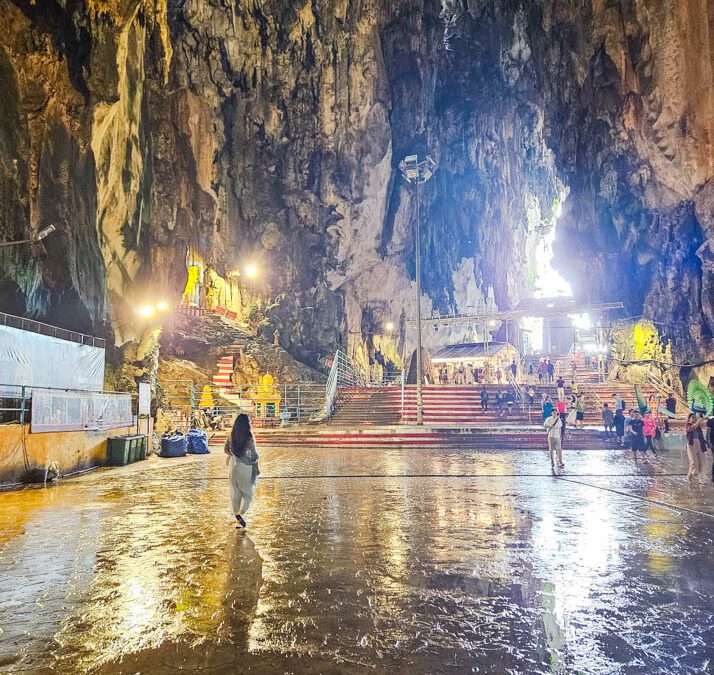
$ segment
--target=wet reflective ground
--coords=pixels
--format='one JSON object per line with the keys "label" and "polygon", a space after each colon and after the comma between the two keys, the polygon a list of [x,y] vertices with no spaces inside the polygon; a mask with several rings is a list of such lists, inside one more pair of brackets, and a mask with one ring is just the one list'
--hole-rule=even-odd
{"label": "wet reflective ground", "polygon": [[49,489],[0,494],[0,672],[203,673],[697,673],[714,672],[714,493],[711,483],[688,484],[680,456],[635,465],[629,456],[616,451],[567,452],[565,477],[553,478],[544,452],[479,453],[442,450],[263,451],[262,476],[246,533],[234,530],[222,456],[150,461],[122,469],[102,470]]}

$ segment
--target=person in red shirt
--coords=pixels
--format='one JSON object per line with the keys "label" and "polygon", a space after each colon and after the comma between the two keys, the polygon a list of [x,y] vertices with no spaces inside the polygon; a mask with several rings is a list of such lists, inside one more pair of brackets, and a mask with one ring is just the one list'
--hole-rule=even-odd
{"label": "person in red shirt", "polygon": [[656,435],[656,430],[657,428],[656,423],[651,412],[646,412],[643,420],[644,426],[643,428],[646,441],[645,452],[649,449],[656,457],[653,443]]}

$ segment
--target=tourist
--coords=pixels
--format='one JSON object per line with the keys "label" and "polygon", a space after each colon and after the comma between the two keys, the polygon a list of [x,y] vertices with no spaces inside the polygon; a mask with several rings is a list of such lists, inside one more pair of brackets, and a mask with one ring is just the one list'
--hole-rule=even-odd
{"label": "tourist", "polygon": [[621,448],[624,444],[625,426],[625,419],[622,408],[618,408],[615,412],[613,422],[615,430],[615,434],[619,445]]}
{"label": "tourist", "polygon": [[259,473],[258,462],[259,458],[251,429],[249,417],[242,413],[237,416],[230,435],[226,441],[224,450],[228,456],[227,461],[229,468],[229,482],[231,501],[234,513],[238,522],[237,528],[245,528],[247,524],[244,517],[250,506]]}
{"label": "tourist", "polygon": [[624,418],[625,402],[616,392],[612,396],[614,403],[615,413],[618,409],[622,411]]}
{"label": "tourist", "polygon": [[500,385],[502,381],[502,376],[503,374],[500,365],[497,368],[496,373],[496,377],[498,385]]}
{"label": "tourist", "polygon": [[556,383],[558,400],[565,400],[565,394],[564,387],[565,383],[561,374],[558,378]]}
{"label": "tourist", "polygon": [[606,437],[611,438],[613,435],[614,418],[613,413],[606,402],[602,407],[601,415],[606,435]]}
{"label": "tourist", "polygon": [[669,420],[671,414],[672,418],[676,413],[677,402],[674,396],[673,392],[670,392],[665,402],[665,408],[669,414],[664,416],[664,429],[665,433],[668,433],[670,429],[670,424]]}
{"label": "tourist", "polygon": [[506,393],[504,397],[505,402],[506,406],[506,413],[509,417],[512,412],[513,406],[515,402],[515,397],[513,392],[510,388]]}
{"label": "tourist", "polygon": [[631,424],[634,419],[634,409],[631,409],[628,411],[628,415],[625,419],[625,444],[630,448],[632,444],[632,437]]}
{"label": "tourist", "polygon": [[564,466],[562,455],[562,424],[561,419],[556,409],[552,409],[551,414],[548,418],[544,419],[544,426],[547,431],[547,437],[551,469],[555,469],[555,458],[557,458],[558,467],[563,470]]}
{"label": "tourist", "polygon": [[571,383],[570,389],[572,394],[577,396],[579,392],[579,387],[575,380],[572,380]]}
{"label": "tourist", "polygon": [[633,415],[630,424],[631,446],[635,460],[637,457],[637,451],[645,452],[644,423],[638,411],[632,410]]}
{"label": "tourist", "polygon": [[547,395],[544,395],[542,403],[542,413],[544,421],[550,417],[554,408],[551,398]]}
{"label": "tourist", "polygon": [[465,384],[465,368],[463,362],[459,364],[457,375],[458,379],[457,384],[461,385]]}
{"label": "tourist", "polygon": [[534,405],[535,400],[536,392],[533,386],[531,385],[527,391],[527,394],[529,405]]}
{"label": "tourist", "polygon": [[547,373],[547,366],[545,360],[541,359],[538,370],[538,374],[539,384],[541,384],[546,377]]}
{"label": "tourist", "polygon": [[554,366],[550,359],[548,359],[547,362],[546,366],[547,378],[548,383],[553,383],[554,379]]}
{"label": "tourist", "polygon": [[567,408],[566,403],[564,399],[559,399],[556,403],[556,408],[560,417],[562,425],[561,426],[561,436],[565,437],[565,432],[567,421]]}
{"label": "tourist", "polygon": [[673,393],[674,392],[670,392],[665,402],[665,406],[667,411],[671,413],[672,415],[676,414],[677,401]]}
{"label": "tourist", "polygon": [[534,382],[534,372],[533,365],[532,361],[529,365],[528,374],[529,383],[533,384]]}
{"label": "tourist", "polygon": [[689,480],[700,476],[704,462],[704,453],[706,448],[704,435],[702,429],[705,425],[707,421],[705,417],[698,417],[696,413],[690,413],[687,420],[686,431],[687,449],[689,460],[689,470],[687,476]]}
{"label": "tourist", "polygon": [[654,440],[656,435],[657,427],[654,419],[652,413],[648,411],[644,416],[643,423],[644,427],[643,428],[646,442],[645,451],[650,450],[656,457],[656,453],[654,447]]}
{"label": "tourist", "polygon": [[510,366],[511,373],[514,381],[516,381],[517,374],[518,368],[514,358],[511,365]]}
{"label": "tourist", "polygon": [[473,365],[469,362],[467,369],[468,369],[467,378],[467,384],[473,384],[474,382],[474,372]]}
{"label": "tourist", "polygon": [[498,410],[498,417],[502,417],[505,410],[506,402],[505,397],[502,391],[496,391],[496,410]]}
{"label": "tourist", "polygon": [[[707,419],[707,441],[709,444],[709,448],[714,455],[714,416]],[[712,481],[714,484],[714,464],[712,464]],[[711,387],[711,383],[709,386]]]}
{"label": "tourist", "polygon": [[584,427],[585,407],[585,400],[583,395],[578,395],[576,401],[575,407],[576,411],[576,425],[579,429]]}
{"label": "tourist", "polygon": [[481,410],[485,412],[488,411],[489,395],[487,388],[483,385],[480,395]]}

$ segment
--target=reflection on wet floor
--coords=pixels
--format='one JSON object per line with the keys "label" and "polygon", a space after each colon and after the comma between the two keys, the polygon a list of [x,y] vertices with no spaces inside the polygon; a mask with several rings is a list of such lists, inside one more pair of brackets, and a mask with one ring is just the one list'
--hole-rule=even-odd
{"label": "reflection on wet floor", "polygon": [[14,672],[172,673],[177,671],[279,673],[465,673],[698,673],[714,670],[714,575],[712,569],[714,494],[711,483],[687,483],[679,456],[642,463],[614,451],[570,452],[564,477],[552,477],[543,452],[485,452],[438,450],[263,450],[261,481],[247,533],[234,530],[222,456],[159,460],[64,481],[57,488],[0,494],[0,670]]}

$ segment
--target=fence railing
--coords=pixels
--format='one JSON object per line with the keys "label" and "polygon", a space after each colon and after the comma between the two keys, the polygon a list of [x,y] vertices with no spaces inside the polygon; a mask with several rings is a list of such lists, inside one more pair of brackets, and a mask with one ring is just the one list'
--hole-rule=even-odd
{"label": "fence railing", "polygon": [[[132,407],[133,415],[137,415],[137,394],[133,392],[119,392],[41,387],[33,387],[29,386],[4,384],[0,383],[0,424],[28,424],[32,421],[33,405],[33,392],[52,392],[60,394],[87,396],[92,394],[106,396],[119,395],[123,397],[128,395],[132,396]],[[53,412],[59,414],[62,406],[58,406],[58,410]],[[48,420],[43,420],[43,424],[48,424]]]}
{"label": "fence railing", "polygon": [[161,390],[160,408],[164,414],[170,417],[172,429],[186,429],[193,427],[224,427],[230,425],[239,413],[249,414],[257,424],[286,423],[304,423],[324,418],[325,400],[325,385],[318,382],[310,382],[233,385],[220,386],[214,384],[201,386],[189,381],[164,381],[158,382]]}
{"label": "fence railing", "polygon": [[0,312],[0,325],[16,328],[44,335],[78,343],[102,348],[106,348],[106,340],[74,331],[67,330],[31,319],[16,316]]}

